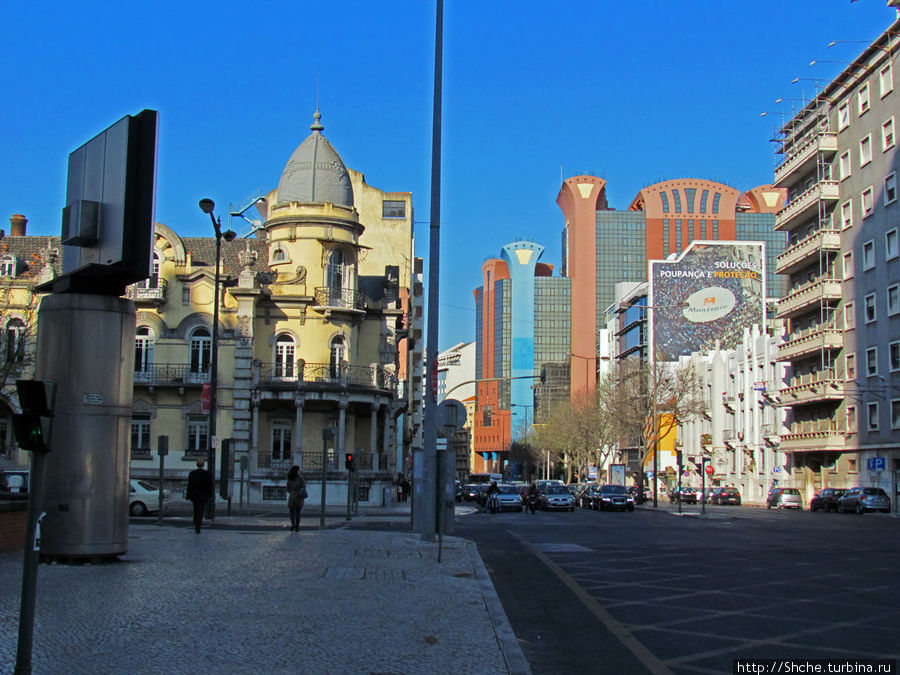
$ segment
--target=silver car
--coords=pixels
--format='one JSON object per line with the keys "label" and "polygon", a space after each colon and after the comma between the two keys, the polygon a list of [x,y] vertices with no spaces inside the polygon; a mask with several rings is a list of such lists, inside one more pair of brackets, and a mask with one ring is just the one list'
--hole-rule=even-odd
{"label": "silver car", "polygon": [[791,508],[802,509],[802,501],[799,491],[795,488],[784,487],[786,488],[775,488],[771,490],[767,498],[767,508]]}
{"label": "silver car", "polygon": [[889,514],[891,505],[889,497],[883,489],[874,487],[854,487],[839,497],[837,501],[837,511],[842,513],[849,512],[854,512],[861,515],[867,511],[878,511]]}

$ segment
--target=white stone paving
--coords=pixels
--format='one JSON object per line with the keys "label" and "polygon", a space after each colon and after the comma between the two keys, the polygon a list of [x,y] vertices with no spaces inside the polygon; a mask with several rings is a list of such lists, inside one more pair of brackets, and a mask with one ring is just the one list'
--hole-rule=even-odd
{"label": "white stone paving", "polygon": [[[438,543],[423,542],[418,534],[348,530],[260,531],[211,528],[198,535],[190,528],[143,524],[131,526],[128,553],[115,562],[75,565],[41,565],[39,569],[33,656],[33,673],[374,673],[383,674],[528,672],[520,651],[510,650],[511,632],[491,586],[473,543],[453,537],[444,537],[441,563],[437,562]],[[0,670],[11,673],[15,663],[21,583],[22,553],[0,553]]]}

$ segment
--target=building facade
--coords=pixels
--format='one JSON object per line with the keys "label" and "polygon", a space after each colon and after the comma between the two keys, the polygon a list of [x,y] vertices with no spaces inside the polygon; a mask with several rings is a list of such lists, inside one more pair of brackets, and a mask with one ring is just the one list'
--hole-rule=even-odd
{"label": "building facade", "polygon": [[476,350],[475,357],[476,391],[473,449],[475,457],[473,471],[502,472],[507,470],[509,447],[514,439],[523,438],[535,419],[535,388],[544,364],[566,362],[569,351],[569,280],[563,277],[552,277],[552,265],[538,262],[545,247],[530,241],[519,241],[503,246],[501,258],[488,260],[483,266],[483,285],[474,291],[476,308]]}
{"label": "building facade", "polygon": [[789,246],[778,258],[776,271],[788,280],[788,292],[778,305],[778,316],[789,323],[789,332],[777,358],[791,366],[792,376],[779,393],[780,403],[788,409],[789,430],[781,439],[781,448],[790,454],[792,479],[809,494],[825,486],[876,485],[892,492],[895,504],[900,466],[900,215],[897,191],[896,125],[900,122],[900,93],[894,91],[900,21],[896,21],[776,133],[778,158],[774,184],[789,191],[789,202],[777,215],[776,228],[788,234]]}
{"label": "building facade", "polygon": [[[605,326],[606,309],[614,302],[616,283],[646,281],[649,260],[662,260],[682,252],[695,240],[737,240],[764,241],[771,270],[775,259],[784,249],[786,238],[774,230],[775,214],[784,204],[787,194],[782,187],[760,186],[743,193],[727,185],[704,179],[682,179],[665,181],[643,188],[624,212],[609,208],[605,194],[606,180],[593,176],[574,176],[563,183],[556,201],[565,216],[563,275],[569,277],[572,285],[571,326],[572,358],[582,360],[571,367],[571,396],[578,396],[595,388],[598,369],[597,354],[597,335]],[[767,286],[770,297],[781,297],[782,283],[770,271]]]}
{"label": "building facade", "polygon": [[[384,192],[367,184],[363,175],[347,167],[325,137],[317,110],[310,134],[290,156],[277,188],[255,202],[263,223],[255,237],[222,243],[221,292],[215,296],[215,238],[184,238],[165,225],[156,224],[152,277],[126,290],[138,309],[134,359],[134,397],[130,455],[132,477],[159,476],[158,436],[168,436],[169,452],[163,459],[166,482],[180,483],[198,458],[207,457],[210,420],[204,401],[210,379],[210,360],[214,330],[218,336],[217,438],[231,439],[236,471],[246,482],[250,502],[282,499],[286,471],[296,463],[308,476],[310,496],[316,500],[324,463],[330,486],[328,502],[347,503],[343,452],[355,452],[360,470],[360,501],[380,505],[393,476],[402,471],[415,447],[405,427],[414,416],[409,407],[421,398],[421,365],[409,344],[417,310],[411,193]],[[323,429],[334,429],[334,441],[323,451]],[[14,241],[48,238],[8,237],[10,247],[33,243]],[[214,303],[219,303],[219,326],[212,325]]]}

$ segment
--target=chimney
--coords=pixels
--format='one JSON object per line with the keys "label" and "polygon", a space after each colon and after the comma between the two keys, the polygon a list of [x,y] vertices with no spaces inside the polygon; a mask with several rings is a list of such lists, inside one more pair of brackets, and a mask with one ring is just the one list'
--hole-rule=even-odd
{"label": "chimney", "polygon": [[10,219],[10,236],[26,236],[26,232],[27,218],[21,214],[13,214]]}

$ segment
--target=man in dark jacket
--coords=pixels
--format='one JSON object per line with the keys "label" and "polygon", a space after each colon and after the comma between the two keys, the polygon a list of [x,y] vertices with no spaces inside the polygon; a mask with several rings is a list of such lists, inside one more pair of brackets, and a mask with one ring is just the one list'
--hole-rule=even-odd
{"label": "man in dark jacket", "polygon": [[204,511],[207,503],[213,496],[214,489],[211,475],[204,467],[204,460],[201,459],[197,461],[197,468],[189,473],[187,487],[186,498],[193,503],[193,519],[195,530],[198,534],[201,530],[201,525]]}

